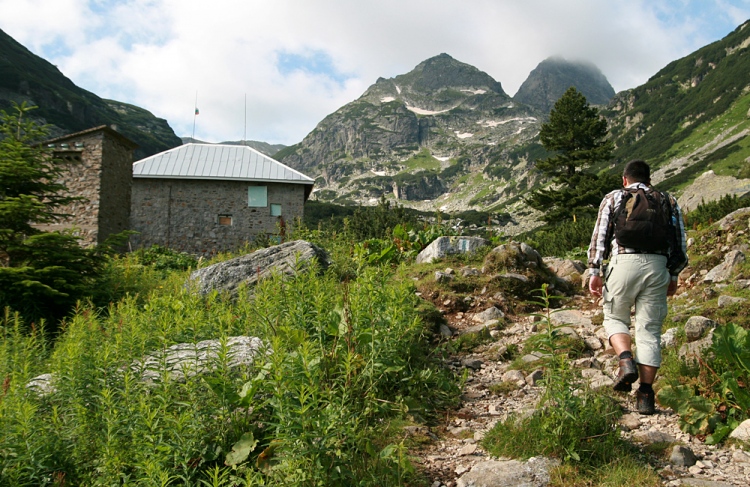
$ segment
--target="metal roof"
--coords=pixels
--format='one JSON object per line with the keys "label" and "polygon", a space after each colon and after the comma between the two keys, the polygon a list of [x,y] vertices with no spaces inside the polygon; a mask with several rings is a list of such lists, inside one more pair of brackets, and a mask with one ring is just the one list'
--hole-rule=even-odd
{"label": "metal roof", "polygon": [[279,182],[312,185],[314,180],[248,146],[240,145],[196,144],[190,143],[143,159],[133,164],[133,178],[199,179]]}

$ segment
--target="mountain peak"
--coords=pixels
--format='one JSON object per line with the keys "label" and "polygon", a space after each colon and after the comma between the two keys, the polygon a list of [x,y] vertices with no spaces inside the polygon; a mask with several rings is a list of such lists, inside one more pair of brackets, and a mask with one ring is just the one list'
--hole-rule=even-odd
{"label": "mountain peak", "polygon": [[537,108],[547,114],[565,91],[572,86],[582,93],[590,104],[597,105],[606,105],[616,93],[606,78],[596,65],[587,61],[571,61],[559,56],[552,56],[541,62],[531,73],[521,86],[513,99],[517,101]]}

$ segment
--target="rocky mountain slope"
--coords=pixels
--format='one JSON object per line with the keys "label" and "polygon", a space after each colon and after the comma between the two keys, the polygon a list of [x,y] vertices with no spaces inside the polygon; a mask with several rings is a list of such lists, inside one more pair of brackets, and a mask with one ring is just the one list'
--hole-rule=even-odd
{"label": "rocky mountain slope", "polygon": [[534,107],[544,113],[549,113],[555,103],[565,92],[570,86],[574,86],[586,96],[588,102],[593,105],[607,105],[616,93],[605,76],[594,64],[582,61],[568,61],[560,57],[551,57],[540,63],[530,74],[513,97],[515,101]]}
{"label": "rocky mountain slope", "polygon": [[52,137],[76,132],[101,125],[113,125],[116,129],[139,145],[134,156],[135,160],[181,145],[180,141],[166,121],[139,107],[112,100],[106,100],[77,86],[53,65],[32,53],[0,29],[0,109],[9,110],[13,102],[20,103],[24,101],[39,108],[32,113],[39,122],[50,124]]}
{"label": "rocky mountain slope", "polygon": [[[270,157],[272,157],[281,150],[288,147],[282,144],[271,144],[263,141],[245,140],[243,141],[227,141],[221,142],[218,144],[229,145],[246,145]],[[185,144],[189,143],[208,144],[210,143],[189,137],[181,137],[182,143]]]}
{"label": "rocky mountain slope", "polygon": [[[531,74],[514,98],[507,97],[500,84],[481,71],[443,54],[423,62],[411,72],[388,80],[381,78],[358,99],[325,118],[303,141],[276,154],[281,161],[317,178],[314,199],[342,204],[372,204],[384,195],[407,207],[430,211],[438,209],[450,212],[472,209],[514,215],[508,233],[534,225],[534,217],[522,202],[522,196],[541,181],[533,169],[534,160],[548,156],[538,141],[538,131],[557,92],[573,84],[594,104],[604,104],[613,91],[596,66],[553,58],[544,61]],[[633,157],[644,158],[654,166],[654,182],[678,195],[690,194],[691,202],[701,201],[701,185],[689,186],[698,176],[710,170],[723,181],[721,189],[706,196],[708,201],[729,193],[744,195],[750,193],[750,140],[746,137],[750,128],[748,107],[750,103],[749,64],[750,30],[747,22],[726,37],[666,66],[643,86],[617,94],[601,111],[610,123],[610,133],[616,148],[614,159],[593,169],[621,171],[620,165]]]}
{"label": "rocky mountain slope", "polygon": [[[389,79],[380,78],[358,99],[346,105],[327,117],[300,143],[279,152],[276,156],[286,164],[316,177],[316,199],[347,204],[368,204],[383,195],[393,196],[408,206],[421,209],[451,211],[486,205],[499,199],[510,200],[513,190],[499,194],[511,184],[529,185],[526,179],[529,167],[524,148],[536,137],[545,114],[534,107],[518,103],[505,93],[500,83],[487,74],[446,54],[440,54],[421,63],[408,73]],[[597,84],[587,80],[581,87]]]}

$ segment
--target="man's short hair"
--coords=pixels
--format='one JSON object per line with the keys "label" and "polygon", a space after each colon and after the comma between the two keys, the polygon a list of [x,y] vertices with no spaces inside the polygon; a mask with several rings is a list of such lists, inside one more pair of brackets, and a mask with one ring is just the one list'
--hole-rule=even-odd
{"label": "man's short hair", "polygon": [[622,175],[627,178],[631,182],[635,182],[648,183],[650,180],[650,167],[644,160],[632,160],[626,164]]}

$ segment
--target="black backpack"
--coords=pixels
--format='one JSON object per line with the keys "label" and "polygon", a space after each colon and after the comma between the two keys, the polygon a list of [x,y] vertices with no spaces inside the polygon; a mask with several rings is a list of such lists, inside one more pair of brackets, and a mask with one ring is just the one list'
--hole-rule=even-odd
{"label": "black backpack", "polygon": [[665,194],[656,190],[639,188],[625,188],[620,202],[615,210],[613,217],[614,229],[614,238],[620,246],[646,252],[667,253],[674,247],[674,241],[676,233],[672,218],[672,210],[669,197]]}

